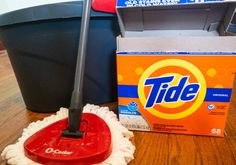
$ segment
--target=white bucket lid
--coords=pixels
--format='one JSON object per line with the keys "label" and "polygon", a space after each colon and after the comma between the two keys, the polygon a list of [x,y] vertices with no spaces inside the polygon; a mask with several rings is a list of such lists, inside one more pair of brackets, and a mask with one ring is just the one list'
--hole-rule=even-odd
{"label": "white bucket lid", "polygon": [[0,0],[0,15],[3,14],[13,11],[15,11],[21,9],[37,6],[41,6],[42,5],[58,3],[63,2],[82,1],[83,0],[16,0],[18,1],[14,0]]}

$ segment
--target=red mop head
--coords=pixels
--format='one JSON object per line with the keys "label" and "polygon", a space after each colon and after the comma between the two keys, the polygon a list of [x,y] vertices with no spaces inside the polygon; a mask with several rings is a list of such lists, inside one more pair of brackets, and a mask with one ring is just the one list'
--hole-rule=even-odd
{"label": "red mop head", "polygon": [[61,136],[63,130],[67,129],[68,123],[68,119],[63,119],[56,122],[40,130],[27,139],[24,144],[25,154],[27,157],[36,162],[43,164],[61,164],[68,164],[72,165],[74,164],[78,165],[87,164],[85,165],[99,163],[103,161],[108,158],[112,151],[111,134],[110,130],[105,121],[96,115],[89,113],[83,113],[81,122],[80,131],[84,133],[82,138],[67,138]]}
{"label": "red mop head", "polygon": [[92,3],[92,8],[97,11],[107,12],[112,13],[116,13],[116,0],[93,0]]}
{"label": "red mop head", "polygon": [[[108,153],[111,151],[111,155],[107,159],[100,163],[98,163],[99,165],[116,164],[126,164],[130,162],[134,157],[135,146],[131,143],[130,138],[133,137],[133,133],[123,126],[121,124],[118,120],[116,115],[111,110],[110,112],[108,107],[101,107],[93,105],[87,104],[83,109],[83,113],[88,113],[97,116],[106,122],[106,124],[109,128],[111,134],[112,140],[112,152],[111,149],[111,144],[110,146],[106,143],[104,143],[109,135],[99,136],[94,132],[95,136],[90,135],[99,143],[95,143],[95,145],[100,145],[104,147],[106,145],[110,150],[107,149]],[[68,109],[62,107],[56,114],[45,118],[42,120],[31,123],[24,129],[22,134],[19,138],[15,144],[8,145],[2,152],[1,156],[3,160],[7,161],[7,164],[12,165],[39,165],[39,163],[33,161],[27,157],[24,153],[24,144],[29,138],[42,129],[43,129],[54,123],[63,119],[65,123],[61,122],[63,126],[63,128],[52,133],[54,133],[58,135],[58,139],[61,139],[61,134],[57,134],[59,130],[60,131],[67,127],[67,122],[66,118],[68,117]],[[48,149],[47,152],[53,152],[54,154],[51,158],[56,154],[63,153],[65,156],[61,154],[60,157],[66,157],[71,151],[66,149],[66,152],[60,152],[57,150]],[[50,137],[48,135],[43,136],[38,137],[41,144],[45,138],[47,136],[47,138],[51,139],[51,137],[55,137],[54,135]],[[99,127],[104,129],[104,127],[100,127],[101,124],[98,122],[93,120],[94,128]],[[81,129],[86,130],[84,126],[81,126]],[[42,144],[37,145],[34,149],[35,149]],[[97,139],[98,137],[102,138],[101,140]],[[53,139],[54,143],[56,142],[56,139]],[[51,133],[44,132],[47,134],[51,134]],[[89,165],[89,162],[85,163]],[[86,126],[87,124],[83,122]],[[75,162],[78,164],[80,162]],[[71,164],[70,162],[66,164]],[[83,146],[82,144],[79,146]]]}

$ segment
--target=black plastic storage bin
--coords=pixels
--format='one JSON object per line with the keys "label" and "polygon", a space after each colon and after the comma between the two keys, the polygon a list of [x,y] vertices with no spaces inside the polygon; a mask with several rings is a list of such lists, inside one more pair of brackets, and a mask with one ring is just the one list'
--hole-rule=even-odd
{"label": "black plastic storage bin", "polygon": [[[75,68],[76,64],[77,50],[79,39],[80,27],[83,1],[76,2],[70,2],[53,4],[34,7],[20,10],[0,15],[0,37],[8,53],[24,100],[26,105],[27,109],[37,112],[55,112],[61,107],[69,107],[70,99],[73,88]],[[117,101],[116,76],[116,69],[115,56],[116,46],[115,37],[120,34],[116,16],[112,14],[92,11],[91,16],[85,71],[84,86],[84,103],[91,103],[96,104],[113,101]]]}

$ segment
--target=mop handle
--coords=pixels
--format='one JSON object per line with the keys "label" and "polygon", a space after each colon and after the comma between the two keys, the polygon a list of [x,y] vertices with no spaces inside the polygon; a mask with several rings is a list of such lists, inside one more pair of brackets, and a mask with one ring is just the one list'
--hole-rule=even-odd
{"label": "mop handle", "polygon": [[87,44],[89,25],[90,19],[91,5],[91,1],[93,0],[84,0],[83,3],[83,10],[81,24],[80,35],[78,51],[77,55],[76,70],[75,74],[74,87],[71,99],[71,101],[69,109],[69,131],[71,132],[75,132],[79,129],[80,125],[83,107],[83,86],[84,74],[85,66],[86,54]]}

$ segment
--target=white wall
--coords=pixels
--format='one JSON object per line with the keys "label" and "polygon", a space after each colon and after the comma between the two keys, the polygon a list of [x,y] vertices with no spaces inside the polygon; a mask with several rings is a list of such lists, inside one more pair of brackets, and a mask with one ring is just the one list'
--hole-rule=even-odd
{"label": "white wall", "polygon": [[43,5],[48,4],[50,4],[62,2],[78,1],[82,1],[80,0],[0,0],[0,14],[3,14],[8,12],[17,10],[30,7]]}

